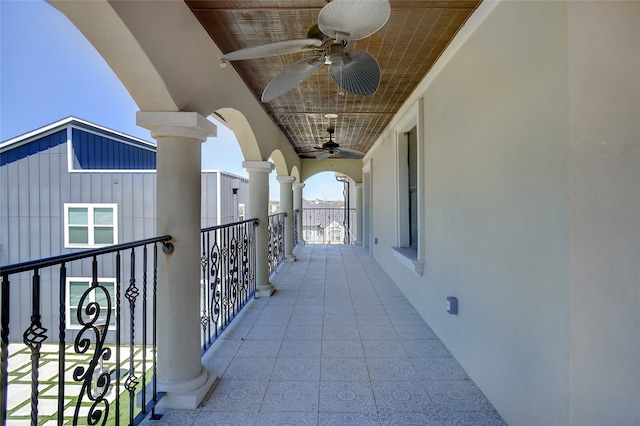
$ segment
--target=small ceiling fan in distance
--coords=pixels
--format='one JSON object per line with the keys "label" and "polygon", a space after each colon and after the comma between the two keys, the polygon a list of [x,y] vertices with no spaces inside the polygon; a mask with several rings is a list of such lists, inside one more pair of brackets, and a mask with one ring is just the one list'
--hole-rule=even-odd
{"label": "small ceiling fan in distance", "polygon": [[349,159],[358,159],[362,158],[363,153],[359,151],[353,149],[345,148],[340,148],[339,144],[333,141],[332,137],[335,131],[332,127],[326,130],[329,134],[329,141],[325,142],[319,147],[315,147],[313,148],[319,151],[315,158],[320,161],[333,156],[341,157]]}
{"label": "small ceiling fan in distance", "polygon": [[324,64],[330,64],[329,72],[333,80],[342,90],[359,95],[368,96],[376,92],[380,83],[381,70],[377,61],[372,55],[363,50],[346,50],[351,42],[369,37],[383,27],[390,17],[390,5],[388,0],[333,0],[321,9],[317,23],[310,28],[305,39],[288,40],[236,50],[220,57],[221,65],[231,61],[253,59],[309,51],[314,51],[313,55],[296,62],[277,75],[267,86],[262,95],[262,102],[267,103],[286,93],[308,78]]}

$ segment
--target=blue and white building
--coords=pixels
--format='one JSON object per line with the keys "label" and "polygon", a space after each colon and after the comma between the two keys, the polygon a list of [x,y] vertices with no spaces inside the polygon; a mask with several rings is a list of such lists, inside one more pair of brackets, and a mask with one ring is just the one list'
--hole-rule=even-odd
{"label": "blue and white building", "polygon": [[[0,266],[50,257],[71,252],[154,237],[156,232],[156,145],[152,143],[73,117],[69,117],[0,144]],[[242,220],[248,197],[248,179],[222,171],[202,171],[201,224],[202,228]],[[74,308],[91,279],[90,265],[68,271],[66,292],[67,330],[79,329]],[[12,340],[21,340],[20,330],[28,326],[24,321],[29,306],[30,288],[28,278],[11,293]],[[58,315],[60,304],[56,281],[44,274],[42,305],[45,318]],[[99,280],[115,292],[115,272],[110,265],[101,265]]]}

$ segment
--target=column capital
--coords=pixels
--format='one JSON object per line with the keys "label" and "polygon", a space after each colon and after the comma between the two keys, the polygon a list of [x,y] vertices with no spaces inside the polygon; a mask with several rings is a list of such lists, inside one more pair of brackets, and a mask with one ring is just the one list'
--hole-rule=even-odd
{"label": "column capital", "polygon": [[268,161],[243,161],[242,166],[244,168],[249,172],[255,172],[270,173],[274,168],[274,164]]}
{"label": "column capital", "polygon": [[292,185],[294,189],[301,189],[305,187],[305,185],[304,183],[294,182]]}
{"label": "column capital", "polygon": [[362,183],[360,182],[356,182],[354,185],[356,189],[362,189]]}
{"label": "column capital", "polygon": [[151,131],[151,136],[155,139],[166,137],[173,137],[195,139],[204,142],[209,137],[217,136],[217,126],[197,112],[145,111],[138,111],[136,114],[136,122],[138,126],[145,128]]}
{"label": "column capital", "polygon": [[295,177],[291,176],[282,175],[280,176],[276,176],[277,181],[281,183],[292,183],[295,181]]}

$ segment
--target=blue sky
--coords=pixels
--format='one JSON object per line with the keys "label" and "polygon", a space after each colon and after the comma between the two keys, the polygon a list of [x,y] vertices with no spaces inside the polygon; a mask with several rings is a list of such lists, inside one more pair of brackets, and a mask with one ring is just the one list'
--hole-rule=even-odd
{"label": "blue sky", "polygon": [[[6,140],[72,115],[139,138],[152,141],[148,131],[135,125],[135,115],[138,107],[106,63],[79,31],[57,10],[42,0],[0,0],[0,141]],[[242,155],[232,132],[222,126],[218,126],[218,137],[209,139],[203,146],[203,169],[220,169],[246,176],[246,171],[241,167]],[[342,184],[337,183],[332,173],[324,173],[307,180],[303,198],[335,200],[342,198]],[[279,190],[274,171],[271,175],[270,185],[271,199],[279,199]]]}

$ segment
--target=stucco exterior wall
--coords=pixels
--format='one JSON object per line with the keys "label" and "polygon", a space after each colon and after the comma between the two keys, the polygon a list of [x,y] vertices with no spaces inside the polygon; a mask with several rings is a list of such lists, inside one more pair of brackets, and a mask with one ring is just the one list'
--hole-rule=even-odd
{"label": "stucco exterior wall", "polygon": [[569,2],[570,166],[571,226],[570,230],[571,270],[570,291],[571,344],[570,348],[571,414],[572,423],[578,425],[640,425],[640,44],[640,2]]}
{"label": "stucco exterior wall", "polygon": [[[398,241],[398,203],[388,197],[399,192],[396,132],[406,117],[399,116],[364,161],[371,168],[372,253],[510,425],[638,424],[639,306],[639,206],[640,170],[638,158],[638,74],[638,3],[615,2],[513,2],[504,2],[481,6],[490,9],[479,21],[468,23],[469,37],[410,101],[423,101],[422,175],[424,223],[422,234],[425,268],[422,277],[391,254]],[[446,296],[459,298],[459,315],[446,313]],[[589,89],[613,69],[613,75],[595,93]],[[589,31],[603,52],[592,52]]]}

